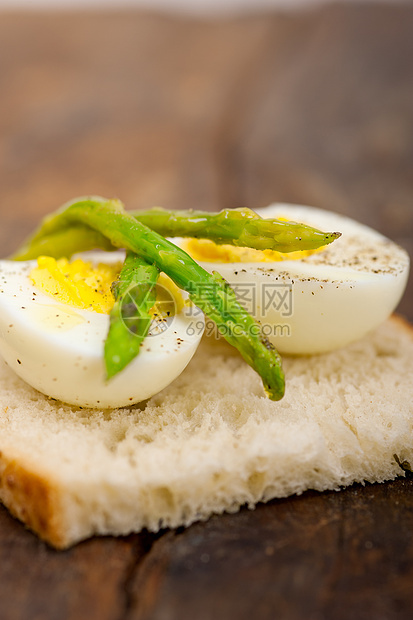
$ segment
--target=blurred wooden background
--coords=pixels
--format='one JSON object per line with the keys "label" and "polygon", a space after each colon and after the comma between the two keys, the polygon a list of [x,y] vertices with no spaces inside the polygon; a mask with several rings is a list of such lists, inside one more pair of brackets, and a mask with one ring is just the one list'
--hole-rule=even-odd
{"label": "blurred wooden background", "polygon": [[[201,21],[147,13],[87,14],[0,14],[0,240],[2,257],[11,251],[44,215],[74,196],[90,193],[120,197],[128,208],[152,207],[216,209],[237,206],[259,207],[276,200],[308,204],[344,213],[377,228],[413,253],[413,5],[342,4],[306,11]],[[234,619],[411,619],[413,611],[413,507],[411,478],[384,485],[351,488],[340,493],[309,494],[210,520],[184,531],[89,541],[64,554],[51,551],[0,508],[0,619],[60,619],[230,620]],[[413,288],[411,282],[399,310],[413,321]]]}

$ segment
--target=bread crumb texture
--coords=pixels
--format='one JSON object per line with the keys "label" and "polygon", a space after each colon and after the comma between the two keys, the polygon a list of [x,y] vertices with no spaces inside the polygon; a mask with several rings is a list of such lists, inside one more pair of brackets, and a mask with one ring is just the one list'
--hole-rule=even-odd
{"label": "bread crumb texture", "polygon": [[300,493],[308,489],[337,489],[357,481],[381,482],[405,473],[397,462],[413,464],[413,329],[401,320],[394,317],[368,337],[339,351],[312,357],[284,358],[287,386],[285,399],[274,403],[264,396],[260,379],[225,341],[205,340],[185,372],[170,386],[141,405],[115,410],[84,410],[50,400],[25,384],[0,361],[0,500],[22,521],[51,544],[61,549],[94,534],[120,534],[189,524],[217,513],[237,511],[242,505],[254,506],[258,502]]}

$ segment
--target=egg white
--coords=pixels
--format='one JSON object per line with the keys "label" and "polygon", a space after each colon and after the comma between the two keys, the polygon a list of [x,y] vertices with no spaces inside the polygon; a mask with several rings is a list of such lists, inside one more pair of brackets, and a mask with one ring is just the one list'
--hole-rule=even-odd
{"label": "egg white", "polygon": [[[409,270],[409,257],[404,250],[376,231],[349,218],[324,210],[302,206],[283,204],[275,204],[255,211],[264,218],[287,218],[292,221],[302,222],[327,232],[341,232],[342,236],[322,251],[301,259],[259,263],[255,262],[243,263],[199,262],[206,270],[219,272],[234,288],[240,300],[262,325],[263,332],[282,354],[313,354],[337,349],[359,339],[384,321],[396,308],[406,286]],[[184,240],[178,239],[176,243],[180,246]]]}
{"label": "egg white", "polygon": [[[126,406],[145,400],[169,385],[184,369],[192,357],[200,341],[204,328],[204,318],[202,313],[192,306],[186,306],[178,313],[166,321],[160,320],[152,326],[150,334],[144,341],[139,355],[122,372],[106,382],[103,355],[104,342],[109,324],[109,316],[68,306],[44,294],[31,283],[29,275],[36,262],[0,261],[0,353],[9,366],[31,386],[51,397],[71,404],[86,407],[110,408]],[[120,259],[116,254],[88,253],[87,259],[96,262],[115,262]]]}

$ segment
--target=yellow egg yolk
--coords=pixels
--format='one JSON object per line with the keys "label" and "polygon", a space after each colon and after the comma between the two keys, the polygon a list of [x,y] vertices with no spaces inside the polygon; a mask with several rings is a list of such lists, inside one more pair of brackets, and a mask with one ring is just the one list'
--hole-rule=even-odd
{"label": "yellow egg yolk", "polygon": [[170,278],[166,274],[162,273],[159,276],[156,287],[156,302],[151,311],[152,315],[167,316],[171,316],[180,312],[185,304],[180,290]]}
{"label": "yellow egg yolk", "polygon": [[[42,256],[37,259],[37,266],[30,272],[30,278],[33,284],[44,293],[63,303],[68,305],[101,313],[110,313],[115,301],[111,288],[112,283],[117,279],[121,268],[121,263],[111,264],[100,263],[96,266],[79,258],[70,263],[65,257],[57,260],[51,257]],[[184,304],[180,290],[169,277],[161,272],[156,287],[156,302],[151,311],[151,315],[170,316],[180,312]]]}
{"label": "yellow egg yolk", "polygon": [[121,264],[110,265],[102,264],[95,266],[80,259],[69,262],[65,257],[57,260],[51,257],[42,256],[37,259],[37,266],[29,273],[32,283],[43,292],[61,302],[75,307],[94,311],[100,313],[109,313],[114,303],[114,298],[111,289],[111,285],[118,275],[120,270]]}
{"label": "yellow egg yolk", "polygon": [[221,246],[210,240],[202,239],[191,239],[185,241],[182,248],[197,261],[226,263],[239,262],[245,263],[250,262],[273,262],[287,260],[298,260],[310,255],[323,249],[295,251],[287,253],[284,253],[272,250],[261,250],[224,244]]}

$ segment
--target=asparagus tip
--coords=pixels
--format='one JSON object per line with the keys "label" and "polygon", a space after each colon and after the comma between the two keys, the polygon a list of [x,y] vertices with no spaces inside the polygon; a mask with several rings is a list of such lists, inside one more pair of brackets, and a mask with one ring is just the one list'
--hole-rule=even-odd
{"label": "asparagus tip", "polygon": [[326,244],[330,244],[331,243],[343,235],[342,234],[341,232],[333,232],[331,233],[326,233],[325,236],[325,240]]}

